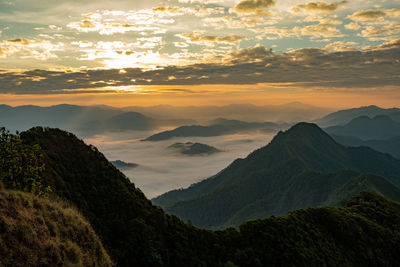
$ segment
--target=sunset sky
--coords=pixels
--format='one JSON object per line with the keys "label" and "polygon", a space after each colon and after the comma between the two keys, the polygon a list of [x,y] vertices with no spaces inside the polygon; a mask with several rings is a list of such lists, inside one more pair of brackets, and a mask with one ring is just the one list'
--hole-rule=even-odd
{"label": "sunset sky", "polygon": [[13,105],[30,104],[46,105],[62,103],[91,104],[104,104],[116,106],[169,104],[174,105],[222,105],[234,103],[279,104],[297,101],[319,106],[342,107],[365,105],[400,106],[400,2],[396,0],[377,1],[353,0],[346,1],[268,0],[137,0],[133,1],[77,0],[58,1],[0,0],[0,103]]}

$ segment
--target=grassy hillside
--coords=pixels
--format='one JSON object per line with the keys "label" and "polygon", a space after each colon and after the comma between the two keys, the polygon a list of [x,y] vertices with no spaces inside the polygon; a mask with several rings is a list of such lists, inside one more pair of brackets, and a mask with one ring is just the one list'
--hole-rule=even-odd
{"label": "grassy hillside", "polygon": [[108,255],[105,251],[99,239],[90,225],[80,214],[76,209],[66,206],[64,203],[36,197],[30,194],[14,191],[6,191],[0,188],[0,266],[111,266],[113,265]]}

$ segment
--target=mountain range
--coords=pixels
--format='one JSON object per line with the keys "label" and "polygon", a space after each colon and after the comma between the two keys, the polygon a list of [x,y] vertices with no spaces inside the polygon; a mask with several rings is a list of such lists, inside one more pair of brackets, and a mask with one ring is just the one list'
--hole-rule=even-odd
{"label": "mountain range", "polygon": [[395,121],[400,122],[400,108],[389,108],[387,109],[372,105],[373,106],[367,106],[355,108],[340,110],[329,114],[321,118],[315,120],[314,122],[321,127],[327,127],[331,126],[344,125],[348,123],[352,120],[360,116],[375,117],[379,115],[384,115],[388,116]]}
{"label": "mountain range", "polygon": [[262,122],[266,121],[277,122],[289,122],[308,121],[317,119],[335,110],[334,109],[313,106],[297,102],[280,105],[270,105],[258,106],[250,104],[233,104],[222,106],[185,106],[181,107],[164,105],[147,107],[139,107],[137,106],[124,108],[125,111],[133,111],[141,113],[147,116],[163,119],[179,118],[194,119],[202,124],[202,125],[216,118],[225,118],[229,120],[236,120]]}
{"label": "mountain range", "polygon": [[356,118],[352,120],[348,123],[342,126],[334,126],[325,128],[325,131],[332,135],[349,136],[353,136],[364,140],[383,139],[388,139],[400,136],[400,122],[397,122],[391,119],[391,117],[383,115],[378,115],[372,118],[365,116],[361,116]]}
{"label": "mountain range", "polygon": [[342,200],[348,199],[355,194],[362,191],[370,191],[377,192],[395,200],[400,200],[400,161],[389,155],[378,152],[366,147],[348,148],[341,145],[316,125],[307,123],[300,123],[285,132],[279,132],[268,145],[251,153],[247,158],[236,160],[224,170],[212,177],[204,180],[187,188],[168,192],[152,200],[154,204],[159,205],[169,212],[200,227],[218,229],[230,226],[237,226],[246,220],[262,218],[272,215],[281,215],[291,210],[320,206],[338,206]]}
{"label": "mountain range", "polygon": [[140,113],[107,106],[82,106],[62,104],[48,107],[30,106],[21,106],[13,107],[6,105],[0,105],[0,125],[7,127],[10,131],[22,131],[38,125],[42,126],[66,129],[77,133],[83,136],[98,134],[107,131],[145,130],[156,129],[163,126],[175,126],[193,122],[193,120],[169,119],[161,119],[147,116]]}
{"label": "mountain range", "polygon": [[[50,197],[33,200],[31,196],[18,197],[21,193],[7,193],[7,203],[0,199],[0,264],[8,263],[13,256],[20,255],[18,264],[28,266],[33,264],[24,255],[35,257],[30,251],[7,246],[4,238],[10,236],[15,244],[15,238],[20,238],[26,248],[33,248],[34,254],[53,252],[54,245],[45,247],[35,246],[35,234],[22,224],[10,224],[2,219],[12,216],[19,219],[13,212],[22,206],[32,210],[32,216],[25,212],[26,222],[35,222],[31,229],[59,229],[61,238],[70,246],[74,245],[67,238],[84,245],[82,252],[91,249],[86,238],[89,228],[81,235],[73,227],[86,227],[84,223],[61,222],[58,226],[52,224],[52,220],[65,220],[56,213],[65,213],[76,221],[81,220],[66,208],[59,205],[54,209],[49,203],[55,200],[65,202],[66,207],[75,207],[89,221],[116,266],[214,266],[218,267],[237,266],[332,266],[336,265],[347,266],[395,266],[400,260],[399,246],[400,242],[400,203],[390,201],[374,193],[361,193],[345,202],[343,208],[325,207],[298,210],[281,217],[274,217],[246,222],[237,229],[231,228],[220,231],[202,230],[182,221],[175,216],[164,213],[159,207],[153,206],[145,196],[93,146],[87,145],[70,133],[55,129],[36,127],[8,140],[22,142],[23,151],[28,152],[31,148],[40,153],[45,168],[40,170],[40,183],[51,188]],[[356,192],[360,182],[366,181],[365,185],[372,184],[388,197],[396,198],[398,190],[380,176],[360,175],[366,179],[357,180],[348,188]],[[321,132],[312,125],[298,125],[290,142],[296,143],[297,139],[304,141],[310,139],[315,140]],[[72,264],[80,264],[75,260],[81,256],[77,247],[70,248],[63,246],[59,253],[69,253],[64,259],[58,254],[53,254],[55,262],[67,263],[69,258],[73,259]],[[304,146],[308,142],[299,142],[304,159],[316,163],[305,155],[311,156],[312,146],[308,150]],[[327,149],[320,155],[325,161],[338,151]],[[93,249],[86,255],[92,259],[104,255],[97,249]],[[54,242],[52,235],[37,235],[44,242]],[[13,166],[26,170],[26,163],[17,161]],[[91,261],[100,266],[110,266],[111,263]],[[9,172],[1,166],[0,179]],[[10,150],[4,152],[14,154],[20,150]],[[287,148],[281,147],[282,155],[286,154]],[[254,161],[258,154],[266,152],[261,149],[255,154]],[[281,132],[278,139],[285,139],[285,134]],[[328,168],[330,166],[320,165],[319,169]],[[331,140],[326,136],[319,141]],[[37,217],[45,214],[51,215],[43,218]],[[333,168],[342,164],[340,160]],[[22,155],[14,155],[17,160]],[[9,247],[6,254],[2,252]]]}
{"label": "mountain range", "polygon": [[210,122],[213,124],[204,126],[200,125],[181,126],[172,130],[163,131],[152,135],[142,141],[161,141],[171,139],[177,137],[208,137],[226,135],[231,134],[251,132],[260,131],[266,133],[273,133],[278,131],[278,130],[287,128],[289,124],[280,124],[269,122],[247,122],[235,120],[229,120],[220,118]]}

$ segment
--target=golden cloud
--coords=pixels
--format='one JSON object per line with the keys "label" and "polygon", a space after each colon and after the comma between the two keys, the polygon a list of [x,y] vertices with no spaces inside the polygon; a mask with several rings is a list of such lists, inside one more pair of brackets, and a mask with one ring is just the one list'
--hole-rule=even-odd
{"label": "golden cloud", "polygon": [[354,47],[351,47],[357,44],[356,42],[348,42],[338,41],[326,45],[324,48],[324,50],[333,51],[343,52],[344,51],[356,51],[358,50]]}
{"label": "golden cloud", "polygon": [[394,9],[386,10],[378,9],[372,10],[374,9],[369,9],[367,10],[359,11],[352,14],[347,17],[355,21],[359,21],[362,22],[374,20],[381,19],[384,17],[396,18],[400,17],[400,9]]}
{"label": "golden cloud", "polygon": [[400,24],[395,22],[392,22],[387,25],[379,27],[373,26],[367,26],[363,31],[362,29],[361,34],[358,35],[366,38],[371,37],[383,35],[388,35],[399,34],[400,32]]}
{"label": "golden cloud", "polygon": [[344,27],[349,30],[356,30],[360,29],[360,25],[354,22],[352,22],[350,23],[345,25]]}
{"label": "golden cloud", "polygon": [[232,9],[237,13],[251,13],[259,15],[269,15],[269,12],[265,11],[265,9],[275,5],[276,4],[275,0],[244,0],[240,2]]}
{"label": "golden cloud", "polygon": [[146,32],[161,32],[165,31],[160,28],[160,24],[169,24],[174,23],[174,19],[163,18],[163,16],[157,16],[157,12],[153,12],[152,10],[141,10],[137,12],[113,11],[99,11],[99,12],[83,14],[83,19],[79,21],[68,23],[67,27],[78,31],[79,32],[97,32],[102,35],[111,35],[116,33],[137,32],[143,33]]}
{"label": "golden cloud", "polygon": [[210,36],[212,35],[204,36],[197,33],[183,33],[176,35],[179,37],[186,40],[187,42],[208,45],[212,45],[216,43],[223,43],[230,44],[234,43],[239,42],[245,39],[245,37],[236,35],[222,36]]}
{"label": "golden cloud", "polygon": [[314,37],[315,38],[323,37],[327,38],[334,37],[342,37],[347,36],[344,34],[338,29],[328,24],[324,23],[319,23],[321,24],[311,25],[306,26],[300,30],[303,35],[309,35]]}
{"label": "golden cloud", "polygon": [[31,58],[39,60],[45,60],[59,57],[53,52],[62,50],[64,43],[60,42],[54,44],[49,41],[45,40],[33,40],[22,38],[14,38],[16,39],[11,39],[0,42],[0,57],[5,58],[13,56],[18,56],[25,59]]}
{"label": "golden cloud", "polygon": [[299,4],[292,8],[293,13],[298,13],[304,11],[314,12],[323,13],[331,13],[337,9],[341,4],[344,4],[348,2],[346,1],[339,2],[333,3],[329,3],[321,1],[322,2],[311,2],[303,4]]}
{"label": "golden cloud", "polygon": [[253,47],[240,49],[231,51],[225,59],[225,61],[232,62],[230,63],[249,62],[256,62],[264,60],[268,57],[273,56],[273,54],[272,49],[268,49],[263,46],[264,45],[259,44]]}

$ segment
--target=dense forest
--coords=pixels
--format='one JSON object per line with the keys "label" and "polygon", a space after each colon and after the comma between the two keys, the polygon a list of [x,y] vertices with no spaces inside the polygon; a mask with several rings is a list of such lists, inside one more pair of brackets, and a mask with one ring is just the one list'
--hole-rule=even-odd
{"label": "dense forest", "polygon": [[[119,171],[94,147],[87,145],[72,134],[60,130],[37,127],[17,135],[11,135],[3,130],[1,134],[0,150],[5,164],[10,159],[14,163],[6,165],[2,162],[0,173],[0,180],[7,191],[12,190],[26,191],[37,198],[52,202],[56,199],[77,208],[91,224],[114,262],[119,266],[321,266],[348,265],[396,266],[400,259],[400,235],[398,231],[400,224],[400,204],[386,199],[374,193],[361,193],[346,202],[342,208],[326,207],[305,209],[291,212],[284,216],[246,222],[237,229],[231,228],[220,231],[203,230],[186,223],[174,216],[166,214],[162,209],[154,205]],[[0,221],[0,249],[10,249],[10,241],[3,239],[5,229],[4,222]],[[8,211],[0,208],[1,216]],[[5,201],[0,199],[0,207],[4,206]]]}

